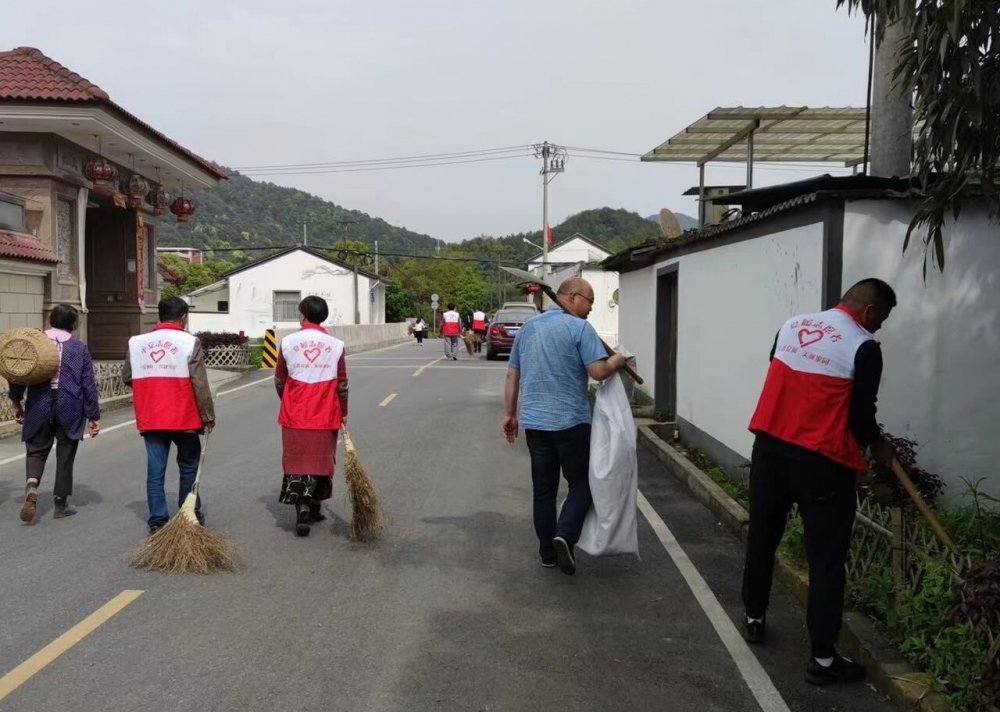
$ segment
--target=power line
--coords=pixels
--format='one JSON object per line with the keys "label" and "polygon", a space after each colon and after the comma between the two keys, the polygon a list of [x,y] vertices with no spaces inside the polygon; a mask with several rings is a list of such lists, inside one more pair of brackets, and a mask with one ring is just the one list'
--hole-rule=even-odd
{"label": "power line", "polygon": [[284,170],[241,172],[246,177],[293,175],[311,175],[394,170],[412,168],[421,168],[486,162],[526,157],[531,156],[527,152],[510,155],[504,155],[464,160],[432,162],[419,164],[415,163],[396,165],[382,165],[351,168],[318,169],[296,170]]}
{"label": "power line", "polygon": [[278,169],[289,168],[293,169],[314,167],[321,168],[386,163],[395,163],[467,157],[471,156],[502,153],[508,153],[514,151],[526,151],[530,149],[529,144],[522,145],[456,152],[405,156],[392,158],[363,159],[312,163],[280,164],[260,165],[236,167],[233,169],[241,172],[264,169]]}

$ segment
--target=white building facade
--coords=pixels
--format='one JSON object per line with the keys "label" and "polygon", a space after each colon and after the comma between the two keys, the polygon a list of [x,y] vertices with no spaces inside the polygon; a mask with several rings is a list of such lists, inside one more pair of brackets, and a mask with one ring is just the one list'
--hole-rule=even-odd
{"label": "white building facade", "polygon": [[223,279],[194,291],[185,296],[190,305],[189,328],[192,332],[202,331],[242,333],[252,338],[262,337],[266,328],[288,329],[298,327],[297,305],[304,297],[312,295],[325,298],[331,313],[324,325],[385,324],[385,285],[376,275],[336,259],[322,250],[301,246],[287,249],[229,272]]}
{"label": "white building facade", "polygon": [[961,479],[987,477],[983,491],[1000,497],[1000,478],[994,477],[992,464],[1000,457],[1000,442],[994,434],[1000,408],[1000,294],[993,288],[1000,259],[1000,231],[984,210],[971,203],[945,233],[946,267],[943,273],[928,264],[926,284],[923,278],[924,249],[916,237],[905,253],[901,249],[915,205],[904,200],[825,197],[815,194],[799,196],[764,212],[658,246],[626,251],[608,261],[609,268],[620,270],[621,342],[635,354],[646,384],[636,387],[653,399],[657,409],[675,415],[683,438],[729,468],[749,461],[754,437],[746,430],[762,386],[775,333],[789,316],[831,308],[851,285],[867,276],[886,280],[897,293],[898,305],[878,335],[885,362],[878,403],[878,420],[890,434],[915,440],[920,467],[940,474],[950,488],[945,495],[954,500],[965,490]]}
{"label": "white building facade", "polygon": [[[593,286],[595,299],[592,311],[588,318],[602,339],[612,346],[618,346],[619,318],[618,298],[619,276],[617,272],[604,270],[599,264],[612,254],[597,243],[579,233],[551,247],[548,254],[549,274],[545,280],[556,287],[568,277],[577,276],[584,278]],[[528,262],[529,271],[538,276],[542,276],[542,256],[538,255]]]}

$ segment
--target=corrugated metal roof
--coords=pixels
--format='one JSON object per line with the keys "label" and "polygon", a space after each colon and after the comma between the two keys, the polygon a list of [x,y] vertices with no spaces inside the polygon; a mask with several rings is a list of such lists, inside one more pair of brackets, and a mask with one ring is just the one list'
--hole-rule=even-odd
{"label": "corrugated metal roof", "polygon": [[710,161],[745,162],[747,158],[746,135],[753,133],[753,161],[786,162],[831,162],[854,165],[864,161],[866,109],[862,107],[782,107],[741,107],[717,108],[644,155],[642,161],[677,161],[703,163]]}

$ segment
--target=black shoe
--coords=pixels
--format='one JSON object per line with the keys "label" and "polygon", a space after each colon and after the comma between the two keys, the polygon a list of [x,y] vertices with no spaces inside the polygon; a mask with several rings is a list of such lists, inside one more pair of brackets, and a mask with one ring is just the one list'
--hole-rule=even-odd
{"label": "black shoe", "polygon": [[166,524],[166,522],[160,522],[153,524],[149,525],[149,535],[151,536],[154,534]]}
{"label": "black shoe", "polygon": [[834,657],[833,663],[828,667],[822,666],[815,658],[811,659],[807,667],[805,678],[806,682],[814,685],[821,686],[838,683],[849,683],[862,681],[865,677],[866,672],[864,666],[837,653]]}
{"label": "black shoe", "polygon": [[195,516],[199,524],[203,527],[205,526],[205,518],[204,514],[196,510],[195,512]]}
{"label": "black shoe", "polygon": [[552,553],[548,553],[541,555],[541,566],[545,568],[555,568],[557,565],[557,558],[554,552]]}
{"label": "black shoe", "polygon": [[306,537],[310,532],[311,515],[309,507],[304,505],[300,505],[297,510],[297,517],[295,531],[299,537]]}
{"label": "black shoe", "polygon": [[57,519],[69,517],[77,513],[75,509],[69,506],[67,501],[64,497],[63,499],[56,498],[55,501],[53,517]]}
{"label": "black shoe", "polygon": [[744,615],[744,638],[748,644],[756,644],[764,642],[766,635],[766,626],[764,620],[758,621],[750,619]]}
{"label": "black shoe", "polygon": [[557,565],[564,574],[569,575],[574,575],[576,571],[576,565],[573,553],[567,541],[562,537],[555,537],[553,543],[556,553]]}
{"label": "black shoe", "polygon": [[20,511],[20,518],[23,523],[30,523],[33,519],[36,513],[37,501],[37,485],[29,483],[26,486],[24,502]]}
{"label": "black shoe", "polygon": [[318,506],[310,509],[310,519],[312,523],[318,523],[326,520],[327,518],[321,511]]}

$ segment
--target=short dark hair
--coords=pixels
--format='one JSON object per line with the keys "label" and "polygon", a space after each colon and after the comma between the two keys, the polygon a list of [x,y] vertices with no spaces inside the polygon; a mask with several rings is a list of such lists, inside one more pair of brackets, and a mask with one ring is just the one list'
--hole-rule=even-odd
{"label": "short dark hair", "polygon": [[456,308],[454,303],[453,302],[449,302],[447,305],[447,309],[452,311]]}
{"label": "short dark hair", "polygon": [[73,331],[77,328],[78,322],[78,312],[73,306],[66,304],[58,304],[53,308],[49,318],[49,322],[51,327],[69,332]]}
{"label": "short dark hair", "polygon": [[174,322],[179,321],[189,313],[189,305],[180,297],[175,296],[162,299],[158,305],[158,317],[161,322]]}
{"label": "short dark hair", "polygon": [[308,322],[319,325],[323,323],[329,316],[329,309],[325,300],[320,297],[314,295],[305,297],[300,303],[297,310],[303,315]]}
{"label": "short dark hair", "polygon": [[842,301],[855,303],[861,305],[873,304],[887,312],[896,307],[897,303],[896,294],[889,284],[882,280],[875,278],[866,278],[853,285],[844,295]]}

